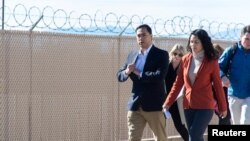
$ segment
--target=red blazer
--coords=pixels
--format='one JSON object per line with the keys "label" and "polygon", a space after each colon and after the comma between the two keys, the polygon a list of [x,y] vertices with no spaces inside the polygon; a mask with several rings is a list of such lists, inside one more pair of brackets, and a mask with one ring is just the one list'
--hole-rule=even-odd
{"label": "red blazer", "polygon": [[[184,109],[190,109],[188,108],[197,109],[215,109],[216,105],[217,104],[218,104],[219,112],[222,112],[227,110],[226,99],[219,74],[219,68],[218,61],[217,59],[209,61],[206,57],[204,59],[197,73],[193,86],[191,84],[188,73],[191,63],[192,58],[192,54],[190,53],[184,56],[183,56],[179,71],[177,77],[169,94],[164,104],[170,107],[173,104],[177,97],[183,85],[185,89],[185,93],[183,97],[183,103]],[[215,94],[214,93],[213,95],[212,85],[214,86]],[[215,101],[214,95],[216,96],[217,101]]]}

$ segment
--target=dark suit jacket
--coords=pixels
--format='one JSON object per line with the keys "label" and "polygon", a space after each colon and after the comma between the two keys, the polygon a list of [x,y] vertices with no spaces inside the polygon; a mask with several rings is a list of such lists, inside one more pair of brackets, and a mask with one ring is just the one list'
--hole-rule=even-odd
{"label": "dark suit jacket", "polygon": [[117,73],[117,77],[119,82],[123,82],[125,81],[129,78],[131,79],[133,83],[132,88],[132,93],[129,99],[128,104],[128,109],[132,111],[136,111],[141,105],[141,108],[145,111],[161,111],[162,109],[162,105],[166,97],[166,93],[165,82],[164,80],[168,69],[169,60],[169,56],[167,51],[162,50],[158,48],[153,45],[147,56],[143,72],[141,78],[140,78],[132,72],[128,77],[125,73],[125,69],[126,69],[128,64],[134,63],[138,55],[138,51],[134,51],[130,52],[124,65],[119,69]]}

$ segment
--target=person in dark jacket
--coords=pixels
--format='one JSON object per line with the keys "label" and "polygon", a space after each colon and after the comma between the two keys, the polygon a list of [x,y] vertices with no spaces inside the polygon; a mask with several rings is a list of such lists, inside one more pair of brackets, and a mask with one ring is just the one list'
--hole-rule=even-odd
{"label": "person in dark jacket", "polygon": [[128,101],[128,111],[127,116],[129,141],[140,141],[142,137],[144,129],[147,123],[152,130],[156,141],[167,141],[166,126],[166,120],[162,111],[162,105],[165,99],[166,95],[165,78],[167,73],[169,60],[169,56],[167,51],[161,49],[156,47],[153,43],[153,37],[151,28],[146,24],[142,24],[136,28],[136,36],[137,42],[140,48],[135,51],[130,52],[124,65],[119,69],[117,73],[117,77],[119,82],[125,82],[129,78],[133,81],[131,95]]}
{"label": "person in dark jacket", "polygon": [[[231,116],[229,108],[228,100],[227,97],[228,97],[227,92],[227,87],[223,86],[224,91],[226,99],[227,105],[228,111],[227,109],[228,113],[227,111],[227,116],[223,118],[219,116],[219,114],[218,109],[215,110],[215,114],[217,115],[219,120],[218,123],[220,125],[231,125]],[[218,57],[219,58],[224,51],[224,50],[219,44],[215,43],[213,45]]]}
{"label": "person in dark jacket", "polygon": [[[185,50],[183,46],[179,44],[175,44],[172,48],[169,54],[170,61],[168,70],[167,75],[165,79],[166,86],[167,90],[167,94],[169,93],[176,78],[179,67],[181,60],[182,56],[185,54]],[[178,105],[176,100],[171,107],[170,106],[169,111],[171,114],[172,119],[175,127],[178,132],[181,136],[184,141],[188,141],[189,139],[188,131],[184,124],[182,122]]]}

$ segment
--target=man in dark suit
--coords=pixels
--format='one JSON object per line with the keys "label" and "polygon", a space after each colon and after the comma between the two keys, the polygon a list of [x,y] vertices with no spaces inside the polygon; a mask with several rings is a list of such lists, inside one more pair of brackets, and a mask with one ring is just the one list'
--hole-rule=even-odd
{"label": "man in dark suit", "polygon": [[138,50],[130,52],[124,65],[119,69],[117,73],[117,77],[119,82],[124,82],[129,78],[133,81],[132,89],[132,93],[129,99],[128,104],[128,111],[127,116],[129,141],[140,141],[142,137],[144,129],[147,123],[153,132],[156,141],[167,141],[166,128],[166,121],[164,115],[162,111],[162,105],[166,97],[165,78],[168,68],[169,61],[169,57],[168,52],[158,48],[154,46],[153,41],[152,31],[151,27],[146,24],[142,24],[136,28],[136,34],[137,42],[140,47],[139,52]]}

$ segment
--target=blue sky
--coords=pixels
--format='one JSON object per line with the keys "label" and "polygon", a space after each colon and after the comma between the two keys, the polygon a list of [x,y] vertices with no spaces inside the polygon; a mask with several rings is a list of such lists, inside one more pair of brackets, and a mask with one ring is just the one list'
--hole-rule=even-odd
{"label": "blue sky", "polygon": [[83,14],[81,13],[94,14],[98,10],[105,14],[110,13],[114,13],[118,15],[122,15],[131,16],[131,15],[146,16],[148,15],[154,17],[156,20],[157,18],[168,19],[177,16],[187,16],[199,19],[206,19],[210,21],[216,21],[229,23],[233,22],[236,23],[240,23],[249,24],[250,22],[249,13],[248,8],[249,10],[250,0],[5,0],[5,5],[12,7],[15,5],[20,3],[28,7],[37,6],[35,7],[43,8],[47,6],[50,6],[55,9],[64,9],[67,13],[72,11]]}

